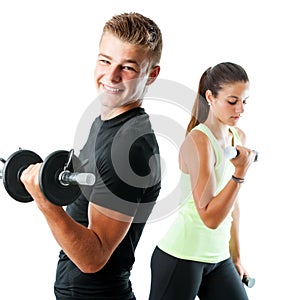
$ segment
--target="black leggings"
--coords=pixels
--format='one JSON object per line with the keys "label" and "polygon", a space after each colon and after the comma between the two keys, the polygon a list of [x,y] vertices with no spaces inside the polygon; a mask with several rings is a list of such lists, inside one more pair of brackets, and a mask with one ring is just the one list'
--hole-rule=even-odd
{"label": "black leggings", "polygon": [[231,258],[215,264],[192,261],[180,259],[167,254],[157,247],[153,253],[151,261],[151,288],[149,300],[194,300],[197,296],[202,300],[248,300],[245,289],[236,269],[232,262]]}

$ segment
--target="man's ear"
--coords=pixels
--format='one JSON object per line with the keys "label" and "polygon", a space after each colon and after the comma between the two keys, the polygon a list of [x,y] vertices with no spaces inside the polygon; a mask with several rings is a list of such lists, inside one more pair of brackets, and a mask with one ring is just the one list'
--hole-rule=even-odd
{"label": "man's ear", "polygon": [[155,66],[152,68],[148,78],[147,81],[146,85],[150,85],[151,84],[155,81],[158,76],[160,72],[160,66],[156,65],[158,66]]}

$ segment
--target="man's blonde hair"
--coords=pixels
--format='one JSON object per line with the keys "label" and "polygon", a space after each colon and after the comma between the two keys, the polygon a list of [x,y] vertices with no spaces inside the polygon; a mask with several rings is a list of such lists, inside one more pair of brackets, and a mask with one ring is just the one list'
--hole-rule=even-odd
{"label": "man's blonde hair", "polygon": [[103,30],[103,34],[107,32],[111,33],[123,41],[129,43],[133,45],[140,46],[148,51],[151,64],[151,68],[160,62],[162,50],[162,37],[161,32],[159,28],[154,21],[138,13],[124,13],[117,15],[113,16],[110,20],[105,23]]}

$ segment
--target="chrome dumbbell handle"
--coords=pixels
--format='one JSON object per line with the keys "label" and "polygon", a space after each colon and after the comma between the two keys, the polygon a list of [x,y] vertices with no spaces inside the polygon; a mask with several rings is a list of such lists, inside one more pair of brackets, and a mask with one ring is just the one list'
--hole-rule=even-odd
{"label": "chrome dumbbell handle", "polygon": [[75,184],[82,185],[90,186],[94,185],[96,179],[94,174],[90,173],[83,173],[75,172],[73,173],[67,170],[65,170],[60,173],[58,178],[61,184],[66,186]]}

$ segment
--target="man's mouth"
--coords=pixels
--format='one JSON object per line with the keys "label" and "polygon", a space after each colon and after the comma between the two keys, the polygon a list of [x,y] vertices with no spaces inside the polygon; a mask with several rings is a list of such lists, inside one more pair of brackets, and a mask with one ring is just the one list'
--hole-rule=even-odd
{"label": "man's mouth", "polygon": [[121,89],[117,88],[101,83],[102,87],[107,91],[113,93],[117,93],[122,91]]}

